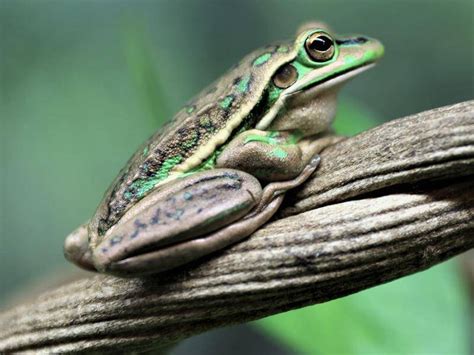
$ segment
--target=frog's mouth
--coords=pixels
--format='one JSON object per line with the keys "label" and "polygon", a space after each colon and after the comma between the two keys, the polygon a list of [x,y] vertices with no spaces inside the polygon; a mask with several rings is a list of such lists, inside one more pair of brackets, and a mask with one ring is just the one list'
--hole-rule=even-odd
{"label": "frog's mouth", "polygon": [[366,62],[356,67],[346,68],[320,79],[309,77],[296,87],[285,90],[272,107],[261,119],[256,126],[257,129],[264,130],[268,128],[287,101],[289,99],[297,95],[309,100],[324,92],[328,91],[333,87],[340,85],[361,73],[375,66],[375,61]]}
{"label": "frog's mouth", "polygon": [[375,66],[376,62],[367,62],[359,66],[346,69],[328,76],[320,80],[312,81],[311,78],[303,83],[293,90],[284,93],[284,96],[287,97],[303,93],[301,92],[306,91],[312,95],[316,95],[321,92],[325,91],[330,88],[343,83],[363,72]]}

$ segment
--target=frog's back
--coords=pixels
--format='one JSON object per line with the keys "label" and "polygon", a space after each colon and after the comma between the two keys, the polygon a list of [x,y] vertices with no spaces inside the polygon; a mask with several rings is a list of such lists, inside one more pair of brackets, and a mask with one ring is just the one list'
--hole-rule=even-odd
{"label": "frog's back", "polygon": [[285,62],[295,57],[291,46],[285,44],[269,46],[258,50],[245,57],[242,61],[221,78],[181,109],[172,120],[152,136],[131,158],[108,190],[92,221],[91,229],[101,235],[121,217],[128,208],[157,186],[196,166],[209,157],[216,148],[226,142],[232,132],[241,125],[243,120],[258,103],[272,73]]}

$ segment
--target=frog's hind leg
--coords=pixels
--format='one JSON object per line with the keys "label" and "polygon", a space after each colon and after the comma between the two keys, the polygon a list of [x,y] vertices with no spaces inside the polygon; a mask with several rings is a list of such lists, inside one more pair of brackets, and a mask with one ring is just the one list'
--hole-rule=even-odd
{"label": "frog's hind leg", "polygon": [[[141,256],[139,261],[132,258],[123,260],[114,264],[111,272],[123,276],[127,276],[137,274],[147,274],[167,271],[184,265],[232,245],[247,237],[270,219],[276,212],[283,201],[284,195],[280,195],[275,198],[258,213],[250,215],[243,219],[207,235],[163,248]],[[150,267],[145,270],[140,266],[147,263]]]}
{"label": "frog's hind leg", "polygon": [[259,181],[250,174],[232,169],[211,169],[179,178],[150,193],[128,210],[127,214],[116,224],[107,231],[93,250],[94,265],[98,270],[124,276],[154,273],[165,271],[189,262],[226,246],[247,236],[267,220],[278,208],[279,201],[274,202],[263,214],[247,220],[244,224],[240,223],[260,202],[263,190]]}
{"label": "frog's hind leg", "polygon": [[[316,169],[320,160],[316,154],[297,177],[291,180],[280,182],[270,183],[261,192],[254,196],[255,207],[240,219],[207,234],[188,239],[176,244],[167,245],[145,254],[141,255],[139,259],[133,258],[126,258],[114,263],[109,271],[124,276],[128,275],[162,272],[178,267],[217,251],[244,239],[250,235],[269,220],[276,213],[282,202],[286,191],[302,184]],[[237,172],[243,176],[245,173]],[[217,169],[224,172],[224,169]]]}

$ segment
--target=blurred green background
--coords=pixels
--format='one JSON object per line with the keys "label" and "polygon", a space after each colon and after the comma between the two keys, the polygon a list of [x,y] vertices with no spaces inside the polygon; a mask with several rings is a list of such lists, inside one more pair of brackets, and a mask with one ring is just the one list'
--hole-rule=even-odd
{"label": "blurred green background", "polygon": [[[0,0],[1,169],[0,240],[0,304],[23,286],[56,270],[73,270],[62,257],[62,242],[67,233],[91,216],[104,191],[133,151],[165,120],[188,99],[253,49],[279,39],[291,37],[300,23],[315,19],[324,20],[339,32],[360,32],[380,39],[386,45],[386,55],[380,65],[350,83],[343,91],[336,127],[342,133],[355,133],[383,121],[428,109],[469,99],[473,97],[474,33],[473,0],[427,1],[289,1],[174,0],[162,1],[40,1]],[[275,316],[245,326],[214,332],[186,341],[175,350],[175,354],[196,353],[261,353],[263,348],[276,353],[424,353],[469,354],[468,301],[467,288],[463,285],[455,260],[428,271],[336,301]]]}

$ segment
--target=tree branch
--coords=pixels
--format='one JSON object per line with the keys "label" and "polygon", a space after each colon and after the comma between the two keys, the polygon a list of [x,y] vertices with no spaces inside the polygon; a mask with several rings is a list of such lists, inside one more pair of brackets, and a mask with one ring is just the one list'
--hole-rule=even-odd
{"label": "tree branch", "polygon": [[124,279],[103,275],[95,275],[42,294],[30,303],[18,306],[0,315],[0,351],[17,351],[22,350],[48,352],[91,350],[136,350],[156,347],[163,348],[182,339],[216,327],[248,321],[284,311],[337,298],[425,269],[473,247],[474,239],[474,100],[393,121],[328,147],[322,154],[322,164],[313,178],[301,189],[288,198],[279,218],[262,228],[248,239],[193,265],[162,275],[139,279]]}

